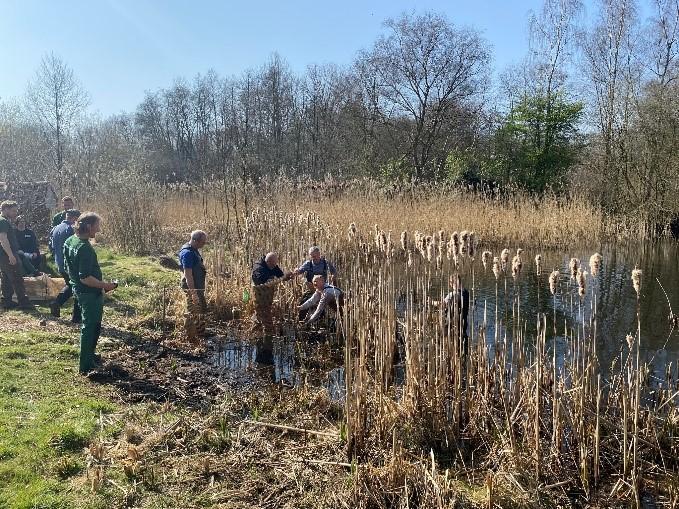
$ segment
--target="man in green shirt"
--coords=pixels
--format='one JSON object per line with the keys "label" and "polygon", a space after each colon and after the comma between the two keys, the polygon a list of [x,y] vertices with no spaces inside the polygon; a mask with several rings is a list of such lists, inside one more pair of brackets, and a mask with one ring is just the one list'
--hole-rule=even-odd
{"label": "man in green shirt", "polygon": [[95,368],[95,349],[101,330],[101,325],[103,313],[103,293],[111,291],[117,287],[117,283],[110,283],[102,281],[102,273],[98,262],[96,252],[89,242],[100,230],[101,219],[97,214],[90,212],[80,216],[74,227],[76,233],[67,239],[64,245],[64,267],[68,275],[82,313],[79,368],[80,373],[87,373]]}
{"label": "man in green shirt", "polygon": [[[2,275],[1,294],[2,292],[2,304],[5,309],[9,309],[18,306],[22,309],[29,310],[34,309],[30,303],[25,291],[20,260],[17,260],[17,256],[18,244],[15,235],[15,230],[12,224],[18,213],[18,206],[16,202],[12,201],[5,201],[0,204],[0,268]],[[18,304],[15,304],[11,298],[16,292]]]}
{"label": "man in green shirt", "polygon": [[75,208],[73,199],[69,196],[64,196],[62,199],[62,203],[63,209],[62,211],[54,215],[52,221],[52,227],[55,227],[62,223],[65,220],[67,211]]}

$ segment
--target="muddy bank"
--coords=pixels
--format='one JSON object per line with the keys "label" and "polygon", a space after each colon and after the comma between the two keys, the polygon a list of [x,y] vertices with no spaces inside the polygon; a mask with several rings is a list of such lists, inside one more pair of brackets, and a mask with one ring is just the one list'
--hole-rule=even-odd
{"label": "muddy bank", "polygon": [[101,344],[102,366],[88,377],[92,382],[112,386],[122,401],[129,402],[153,401],[158,402],[176,402],[189,407],[206,411],[226,393],[266,390],[272,386],[285,389],[307,385],[316,388],[327,388],[331,400],[343,399],[343,345],[336,335],[324,332],[298,331],[290,327],[284,328],[280,336],[250,337],[234,322],[217,328],[200,343],[194,344],[176,339],[164,338],[162,334],[146,330],[135,332],[104,326]]}

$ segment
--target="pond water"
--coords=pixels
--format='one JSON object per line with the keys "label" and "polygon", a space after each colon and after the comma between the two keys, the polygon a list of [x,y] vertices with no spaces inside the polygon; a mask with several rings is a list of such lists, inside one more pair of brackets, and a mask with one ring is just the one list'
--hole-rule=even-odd
{"label": "pond water", "polygon": [[[655,376],[661,380],[669,363],[675,370],[679,356],[679,331],[669,323],[670,305],[675,314],[679,312],[679,242],[668,241],[644,244],[609,244],[575,248],[569,251],[524,251],[522,275],[515,282],[510,273],[496,281],[490,266],[485,272],[479,263],[475,265],[474,273],[463,270],[463,284],[469,289],[472,300],[469,323],[477,331],[486,316],[487,342],[492,350],[495,337],[512,339],[512,302],[519,302],[521,324],[529,331],[535,331],[539,314],[547,317],[548,342],[561,357],[566,351],[565,331],[589,326],[591,317],[596,319],[597,350],[603,371],[626,346],[626,336],[637,332],[637,309],[641,320],[641,336],[640,351],[642,359],[649,363]],[[213,364],[228,370],[253,373],[264,376],[272,382],[293,386],[306,381],[326,387],[334,400],[343,399],[343,357],[342,346],[335,336],[322,331],[311,333],[287,327],[281,337],[261,339],[255,342],[241,341],[234,335],[227,335],[215,353]],[[578,257],[583,268],[589,272],[589,258],[597,251],[604,257],[597,276],[587,278],[587,290],[584,299],[579,298],[577,282],[570,277],[569,260]],[[631,272],[636,266],[643,271],[641,293],[639,300],[631,282]],[[550,293],[548,278],[551,270],[559,270],[561,277],[556,297]],[[542,257],[542,274],[537,276],[534,258],[539,253]],[[441,286],[430,290],[432,299],[441,298]],[[496,337],[495,326],[496,311],[499,324]]]}
{"label": "pond water", "polygon": [[[583,322],[589,327],[591,316],[596,319],[597,348],[602,366],[608,366],[626,344],[626,334],[637,334],[637,309],[641,322],[641,335],[640,350],[642,358],[652,364],[655,371],[662,371],[669,362],[675,363],[679,358],[679,331],[671,326],[669,319],[670,305],[675,314],[679,312],[679,243],[670,241],[644,244],[608,244],[586,248],[576,248],[567,253],[563,251],[540,251],[542,258],[542,274],[538,277],[534,259],[538,251],[522,252],[523,267],[521,276],[515,284],[511,275],[505,278],[501,276],[497,286],[497,313],[502,324],[497,336],[512,335],[512,299],[517,295],[522,321],[527,323],[528,330],[536,330],[537,318],[540,313],[546,314],[548,326],[548,338],[558,345],[563,339],[565,329],[582,328]],[[491,269],[485,270],[475,269],[473,286],[468,275],[463,284],[469,287],[474,299],[473,316],[475,325],[482,323],[486,311],[489,341],[493,341],[495,336],[494,326],[496,309],[496,281]],[[578,258],[583,268],[590,273],[589,258],[596,251],[604,257],[597,277],[587,276],[586,296],[580,300],[577,282],[570,276],[569,263],[571,258]],[[549,275],[552,270],[559,270],[561,276],[557,296],[552,296],[549,287]],[[643,271],[639,301],[632,284],[631,273],[636,266]]]}

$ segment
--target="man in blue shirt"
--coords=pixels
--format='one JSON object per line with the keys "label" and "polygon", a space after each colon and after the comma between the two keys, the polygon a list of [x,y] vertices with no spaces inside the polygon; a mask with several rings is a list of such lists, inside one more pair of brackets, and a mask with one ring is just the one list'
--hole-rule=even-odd
{"label": "man in blue shirt", "polygon": [[[73,226],[80,216],[80,212],[75,209],[69,209],[65,215],[65,219],[58,225],[53,228],[50,237],[50,245],[53,246],[55,263],[60,274],[65,279],[65,285],[55,300],[50,306],[50,311],[53,317],[59,317],[61,308],[73,295],[73,290],[70,284],[70,280],[64,265],[64,244],[67,239],[75,233]],[[72,323],[81,323],[81,309],[75,297],[74,299],[72,318]]]}
{"label": "man in blue shirt", "polygon": [[181,286],[187,297],[187,305],[188,311],[185,322],[185,329],[190,340],[199,335],[203,335],[205,331],[204,315],[207,311],[207,304],[205,295],[206,281],[206,271],[203,259],[199,250],[204,247],[207,242],[207,234],[201,230],[197,230],[191,233],[189,242],[183,245],[178,254],[180,268],[182,272]]}

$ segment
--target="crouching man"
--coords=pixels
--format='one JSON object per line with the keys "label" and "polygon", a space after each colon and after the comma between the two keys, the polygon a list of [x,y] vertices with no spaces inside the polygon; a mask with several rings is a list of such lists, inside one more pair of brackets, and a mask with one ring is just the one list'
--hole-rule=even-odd
{"label": "crouching man", "polygon": [[317,275],[312,278],[312,283],[315,289],[314,293],[308,300],[298,307],[299,311],[305,311],[315,307],[315,309],[311,315],[306,318],[305,323],[313,323],[319,320],[324,314],[326,308],[333,309],[339,316],[341,313],[344,299],[342,291],[337,287],[327,284],[323,275]]}

